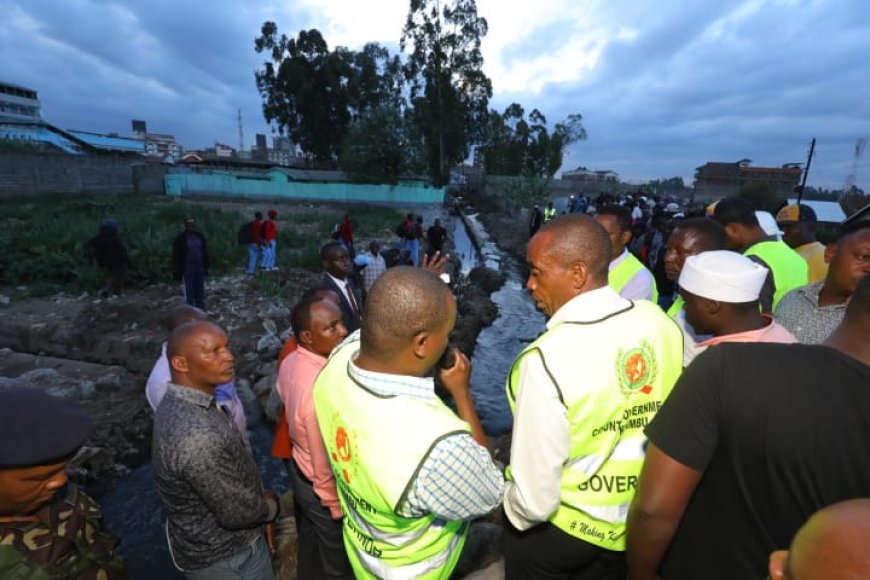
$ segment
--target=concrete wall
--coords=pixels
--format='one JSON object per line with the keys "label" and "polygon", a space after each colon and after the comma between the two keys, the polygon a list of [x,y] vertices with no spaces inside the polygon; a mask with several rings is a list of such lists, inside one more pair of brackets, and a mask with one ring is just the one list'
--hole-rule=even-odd
{"label": "concrete wall", "polygon": [[121,194],[134,192],[132,173],[132,165],[143,162],[134,158],[77,156],[63,154],[8,151],[0,151],[0,199],[9,199],[53,193],[68,193],[72,194],[89,193]]}
{"label": "concrete wall", "polygon": [[445,189],[418,185],[378,185],[343,183],[315,183],[290,181],[283,173],[276,171],[267,172],[261,176],[236,174],[231,172],[212,171],[207,173],[171,172],[164,177],[165,193],[171,196],[193,196],[200,195],[239,198],[251,197],[256,198],[291,199],[339,202],[413,204],[443,203]]}

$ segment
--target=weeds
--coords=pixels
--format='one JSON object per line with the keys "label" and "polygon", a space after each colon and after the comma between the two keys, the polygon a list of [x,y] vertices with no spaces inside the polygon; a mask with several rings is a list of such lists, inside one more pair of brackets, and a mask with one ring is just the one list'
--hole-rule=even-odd
{"label": "weeds", "polygon": [[[98,290],[104,273],[84,256],[84,244],[97,233],[101,223],[111,217],[118,221],[121,238],[128,247],[130,258],[126,284],[131,287],[143,288],[155,283],[172,282],[171,265],[172,240],[183,230],[183,221],[191,216],[207,239],[212,275],[224,274],[247,263],[247,248],[237,243],[235,233],[245,219],[236,212],[169,198],[146,196],[111,196],[89,197],[52,196],[18,202],[0,202],[0,285],[29,285],[31,294],[48,294],[62,290],[77,292]],[[319,249],[343,217],[344,209],[328,207],[314,207],[299,205],[279,216],[278,264],[281,269],[301,268],[315,272],[320,271]],[[374,206],[353,206],[350,211],[355,225],[355,238],[388,237],[403,214],[396,209]],[[251,281],[254,288],[266,295],[292,296],[292,284],[270,277],[257,276]]]}

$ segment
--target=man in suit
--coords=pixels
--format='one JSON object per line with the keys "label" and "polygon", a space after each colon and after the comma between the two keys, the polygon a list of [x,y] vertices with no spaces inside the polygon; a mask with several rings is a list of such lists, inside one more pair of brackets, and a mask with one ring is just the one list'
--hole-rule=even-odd
{"label": "man in suit", "polygon": [[325,244],[320,251],[321,262],[325,272],[318,287],[322,289],[333,291],[339,296],[341,302],[340,306],[342,314],[343,323],[349,334],[360,328],[361,314],[361,305],[360,296],[354,284],[350,279],[350,274],[352,270],[352,263],[348,251],[338,241],[332,241]]}

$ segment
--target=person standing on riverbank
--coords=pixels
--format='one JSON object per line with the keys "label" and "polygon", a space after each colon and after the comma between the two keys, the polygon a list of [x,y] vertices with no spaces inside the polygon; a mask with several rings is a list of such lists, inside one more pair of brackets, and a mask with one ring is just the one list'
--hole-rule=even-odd
{"label": "person standing on riverbank", "polygon": [[[161,345],[161,354],[152,369],[146,382],[146,398],[153,411],[157,410],[166,393],[172,377],[167,352],[167,341]],[[225,384],[218,385],[215,389],[215,399],[218,405],[229,413],[242,436],[247,443],[247,424],[243,405],[237,394],[234,379]],[[184,304],[175,307],[170,311],[167,322],[168,329],[170,333],[179,326],[195,321],[208,320],[208,315],[200,309]]]}
{"label": "person standing on riverbank", "polygon": [[325,272],[317,288],[334,292],[341,298],[341,309],[343,317],[343,323],[348,332],[352,332],[360,327],[361,316],[360,297],[355,286],[349,278],[353,267],[348,251],[337,240],[324,244],[320,251],[321,264]]}
{"label": "person standing on riverbank", "polygon": [[33,388],[13,387],[0,391],[0,578],[43,579],[51,578],[120,580],[130,578],[114,548],[119,542],[101,529],[101,513],[97,503],[67,479],[66,466],[85,442],[91,430],[91,423],[87,413],[72,402]]}
{"label": "person standing on riverbank", "polygon": [[447,231],[441,224],[440,219],[435,219],[433,225],[428,228],[426,236],[427,240],[427,247],[426,254],[430,261],[436,252],[443,254],[443,250],[444,244],[447,238]]}
{"label": "person standing on riverbank", "polygon": [[503,485],[502,473],[494,463],[468,387],[471,365],[466,355],[453,348],[454,362],[449,368],[437,371],[445,388],[452,394],[457,410],[455,414],[435,394],[431,372],[445,352],[456,317],[456,302],[449,288],[435,274],[424,269],[399,266],[386,271],[372,287],[360,333],[350,336],[332,355],[315,382],[314,399],[317,418],[335,478],[344,516],[344,542],[356,577],[448,579],[460,558],[472,519],[490,512],[500,501]]}
{"label": "person standing on riverbank", "polygon": [[333,301],[313,295],[302,299],[293,307],[292,324],[297,341],[297,349],[288,355],[281,365],[276,383],[276,389],[284,405],[284,413],[291,442],[292,456],[288,469],[294,496],[294,507],[297,535],[297,577],[301,579],[352,579],[353,575],[342,540],[342,513],[332,473],[315,412],[312,394],[315,379],[326,363],[328,357],[337,344],[347,336],[340,309]]}
{"label": "person standing on riverbank", "polygon": [[255,214],[255,220],[249,224],[250,230],[250,242],[248,246],[249,257],[247,271],[248,275],[254,275],[256,271],[257,262],[260,261],[261,268],[264,268],[265,257],[263,253],[263,241],[262,232],[263,228],[262,213],[258,211]]}
{"label": "person standing on riverbank", "polygon": [[530,215],[529,227],[530,233],[530,237],[534,235],[538,230],[541,226],[543,222],[543,216],[540,209],[538,204],[534,204],[531,210]]}
{"label": "person standing on riverbank", "polygon": [[184,230],[173,240],[173,272],[175,279],[184,283],[185,297],[186,303],[204,311],[205,280],[209,269],[209,256],[204,235],[197,230],[195,219],[187,218],[184,223]]}
{"label": "person standing on riverbank", "polygon": [[177,327],[170,336],[168,350],[172,380],[155,416],[152,447],[152,459],[156,486],[168,512],[166,534],[174,564],[191,580],[207,580],[240,577],[251,580],[271,580],[273,576],[269,546],[270,524],[280,512],[280,500],[274,492],[264,490],[257,468],[244,442],[227,413],[218,406],[214,397],[215,387],[233,380],[235,361],[228,347],[226,334],[221,328],[208,321],[195,321]]}
{"label": "person standing on riverbank", "polygon": [[607,232],[590,217],[570,213],[546,223],[528,244],[527,256],[530,272],[526,286],[539,309],[548,317],[546,332],[520,353],[510,371],[506,387],[508,401],[514,416],[510,464],[506,472],[504,552],[507,579],[571,578],[624,579],[625,517],[641,467],[645,440],[642,429],[653,418],[682,370],[682,336],[679,329],[656,304],[641,300],[633,302],[619,296],[607,283],[611,249]]}
{"label": "person standing on riverbank", "polygon": [[262,267],[264,271],[274,271],[278,270],[276,263],[277,234],[278,234],[276,219],[278,214],[273,208],[267,212],[268,219],[263,223],[263,234],[262,247],[263,254]]}
{"label": "person standing on riverbank", "polygon": [[126,270],[129,263],[129,254],[126,246],[120,238],[118,231],[118,223],[113,217],[105,220],[101,226],[97,235],[88,240],[85,244],[85,252],[96,261],[98,265],[106,271],[106,277],[100,292],[101,296],[106,297],[113,294],[119,295],[123,289],[126,275]]}

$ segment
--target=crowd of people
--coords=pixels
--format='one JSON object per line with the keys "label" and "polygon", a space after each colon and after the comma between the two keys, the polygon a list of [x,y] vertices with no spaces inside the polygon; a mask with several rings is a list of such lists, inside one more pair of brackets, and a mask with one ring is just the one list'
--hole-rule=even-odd
{"label": "crowd of people", "polygon": [[[572,201],[564,216],[547,207],[530,229],[526,290],[547,319],[545,331],[520,352],[506,374],[505,394],[513,416],[509,465],[496,463],[469,390],[471,361],[448,341],[458,313],[456,299],[438,275],[445,260],[437,249],[445,234],[428,232],[432,255],[419,252],[421,221],[410,214],[401,227],[418,264],[387,264],[376,241],[357,257],[374,275],[355,282],[351,223],[320,251],[323,278],[292,307],[292,335],[279,356],[276,391],[283,404],[273,454],[284,459],[294,500],[299,578],[446,578],[467,567],[466,543],[474,520],[501,507],[504,572],[507,579],[741,579],[842,580],[870,577],[870,462],[870,244],[870,221],[844,224],[833,242],[821,249],[813,233],[814,213],[805,205],[785,206],[773,220],[783,233],[765,231],[754,207],[741,198],[728,198],[693,217],[668,203],[657,209],[642,200]],[[168,512],[166,536],[174,564],[189,578],[272,578],[273,526],[282,506],[275,492],[265,490],[251,455],[233,379],[233,360],[226,333],[193,304],[175,308],[169,318],[169,336],[147,384],[148,400],[156,410],[152,451],[155,483]],[[24,388],[0,393],[0,569],[44,570],[62,577],[126,577],[111,538],[99,530],[95,503],[66,482],[62,469],[87,437],[87,417],[70,404]],[[77,528],[60,530],[62,509],[71,510]],[[435,392],[436,377],[449,395],[449,406]],[[74,534],[62,559],[56,545]],[[194,237],[180,245],[204,253]],[[27,544],[28,533],[43,539]]]}

